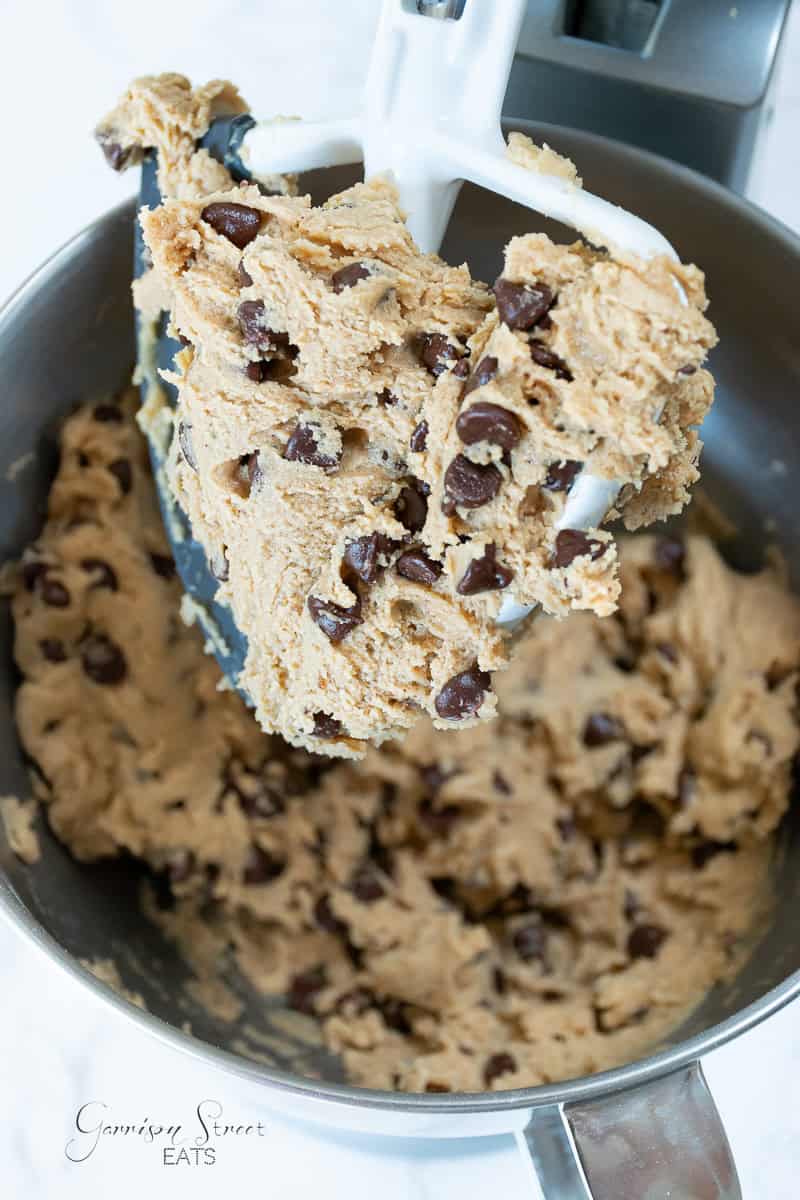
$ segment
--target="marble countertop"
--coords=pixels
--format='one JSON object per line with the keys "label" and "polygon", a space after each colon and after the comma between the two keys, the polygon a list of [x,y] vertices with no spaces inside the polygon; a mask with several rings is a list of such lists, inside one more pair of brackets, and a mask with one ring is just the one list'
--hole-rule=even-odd
{"label": "marble countertop", "polygon": [[[30,1199],[209,1197],[237,1185],[242,1193],[291,1200],[323,1194],[333,1200],[357,1200],[380,1192],[382,1198],[440,1196],[456,1159],[470,1158],[461,1196],[482,1198],[502,1179],[507,1195],[534,1196],[540,1193],[508,1136],[464,1143],[357,1140],[315,1136],[266,1112],[258,1089],[187,1058],[140,1031],[54,967],[10,928],[0,923],[0,1195]],[[4,231],[0,295],[5,295],[57,245],[131,190],[131,180],[108,173],[86,133],[131,76],[149,71],[179,68],[199,80],[224,75],[237,79],[255,110],[317,115],[347,112],[354,105],[365,70],[376,0],[313,0],[221,5],[215,0],[139,0],[135,8],[89,0],[42,0],[4,7],[4,34],[0,48],[0,91],[7,113],[35,136],[19,139],[31,160],[7,172],[0,193],[0,226]],[[704,1065],[733,1147],[746,1197],[792,1200],[797,1196],[797,1147],[800,1143],[800,1005],[795,1004],[707,1059]],[[264,1132],[224,1145],[213,1168],[167,1168],[140,1138],[102,1144],[81,1163],[70,1162],[64,1150],[74,1136],[76,1111],[89,1100],[107,1104],[109,1119],[134,1122],[193,1112],[199,1101],[211,1097],[223,1105],[226,1116],[245,1123],[265,1121]],[[775,108],[750,196],[800,232],[800,8],[794,6]],[[80,1158],[91,1140],[84,1136],[72,1155]],[[49,80],[47,89],[32,86],[36,78]]]}

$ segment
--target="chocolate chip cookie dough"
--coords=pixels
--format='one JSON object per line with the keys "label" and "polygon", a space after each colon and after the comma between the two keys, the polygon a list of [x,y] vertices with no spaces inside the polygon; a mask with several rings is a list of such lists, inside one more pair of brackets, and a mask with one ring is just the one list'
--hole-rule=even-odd
{"label": "chocolate chip cookie dough", "polygon": [[800,605],[773,571],[738,576],[705,538],[631,538],[621,545],[622,598],[618,614],[601,620],[589,612],[535,622],[497,683],[498,717],[464,735],[420,720],[404,742],[369,749],[362,762],[337,762],[308,754],[262,732],[179,614],[181,588],[172,570],[141,439],[132,420],[137,399],[85,407],[67,421],[46,526],[19,566],[13,600],[17,659],[23,678],[16,703],[20,738],[36,766],[33,782],[55,832],[82,861],[131,852],[167,878],[177,903],[161,920],[196,962],[198,946],[222,967],[231,947],[239,970],[264,993],[285,993],[291,1008],[318,1018],[324,1038],[358,1084],[424,1091],[496,1089],[579,1076],[636,1057],[670,1032],[714,982],[736,972],[768,904],[772,835],[788,802],[798,739],[797,686],[800,663]]}
{"label": "chocolate chip cookie dough", "polygon": [[[566,498],[582,471],[625,483],[618,508],[630,529],[680,510],[697,475],[697,425],[711,402],[712,380],[701,364],[714,340],[699,270],[661,258],[649,262],[617,259],[583,244],[561,247],[539,233],[512,239],[493,289],[413,245],[390,182],[378,178],[353,187],[314,208],[308,197],[270,194],[252,182],[237,185],[195,143],[217,101],[238,105],[229,86],[214,83],[193,94],[186,79],[172,76],[139,80],[100,129],[107,156],[121,166],[147,146],[158,147],[163,205],[140,216],[158,290],[169,298],[172,328],[185,344],[170,377],[179,390],[168,469],[173,492],[202,545],[249,649],[238,685],[249,694],[264,730],[325,755],[356,758],[387,737],[403,735],[425,715],[440,729],[473,726],[498,711],[491,673],[509,663],[509,642],[494,623],[506,594],[561,616],[577,609],[613,613],[619,597],[617,549],[609,531],[561,528]],[[513,156],[539,170],[538,156],[517,137]]]}

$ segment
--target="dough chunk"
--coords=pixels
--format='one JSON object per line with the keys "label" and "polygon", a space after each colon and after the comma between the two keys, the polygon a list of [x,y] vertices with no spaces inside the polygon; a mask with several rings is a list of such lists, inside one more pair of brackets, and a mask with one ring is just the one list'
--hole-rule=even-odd
{"label": "dough chunk", "polygon": [[[206,178],[192,141],[219,99],[232,104],[230,87],[214,84],[193,94],[181,76],[138,81],[106,122],[120,145],[158,145],[165,202],[140,216],[156,283],[138,285],[137,300],[149,312],[155,295],[168,297],[173,329],[187,344],[170,376],[179,392],[169,464],[170,487],[220,578],[219,599],[229,605],[249,647],[239,684],[251,698],[260,725],[295,745],[334,757],[361,758],[370,744],[406,734],[424,714],[439,728],[478,726],[498,711],[492,673],[508,665],[511,648],[494,623],[505,595],[562,617],[577,608],[611,614],[619,600],[618,554],[606,529],[557,531],[569,491],[582,471],[624,482],[621,515],[634,527],[679,511],[696,476],[700,444],[694,429],[711,403],[713,383],[702,364],[716,337],[708,320],[701,272],[666,259],[621,261],[583,244],[559,246],[540,233],[512,239],[493,289],[413,245],[391,184],[378,178],[355,186],[314,208],[307,196],[267,195],[253,184]],[[548,171],[557,157],[516,138],[510,149],[515,160]]]}

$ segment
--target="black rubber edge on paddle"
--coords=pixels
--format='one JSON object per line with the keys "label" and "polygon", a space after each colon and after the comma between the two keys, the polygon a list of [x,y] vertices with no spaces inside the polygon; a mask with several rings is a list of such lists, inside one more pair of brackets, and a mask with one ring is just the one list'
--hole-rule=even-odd
{"label": "black rubber edge on paddle", "polygon": [[[185,590],[199,605],[198,620],[227,678],[235,685],[241,672],[247,652],[247,639],[239,630],[228,607],[216,601],[215,597],[219,584],[209,569],[204,549],[191,535],[189,521],[163,484],[163,458],[153,439],[147,438],[159,502],[179,575]],[[215,119],[199,144],[228,169],[236,182],[252,178],[239,157],[242,139],[255,122],[247,113]],[[162,202],[158,185],[156,151],[150,150],[142,161],[139,197],[139,207],[155,208]],[[172,369],[175,356],[182,344],[167,334],[169,314],[162,311],[157,328],[156,362],[159,369]],[[151,265],[138,218],[134,223],[134,278],[142,275]],[[162,379],[160,383],[172,407],[177,402],[177,392],[173,385]],[[176,519],[185,535],[182,539],[172,536]],[[147,399],[148,380],[143,378],[141,384],[142,402]],[[246,693],[239,689],[246,702],[252,703]],[[141,317],[136,313],[137,333]],[[223,643],[228,652],[222,652]]]}

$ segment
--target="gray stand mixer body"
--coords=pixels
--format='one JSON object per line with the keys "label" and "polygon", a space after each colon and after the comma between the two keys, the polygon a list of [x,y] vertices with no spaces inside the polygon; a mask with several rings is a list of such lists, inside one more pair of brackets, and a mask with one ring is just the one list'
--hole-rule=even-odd
{"label": "gray stand mixer body", "polygon": [[614,138],[664,156],[702,172],[742,193],[755,163],[760,135],[769,119],[782,33],[791,0],[763,0],[735,5],[731,0],[530,0],[503,109],[507,118],[528,118],[581,129]]}

